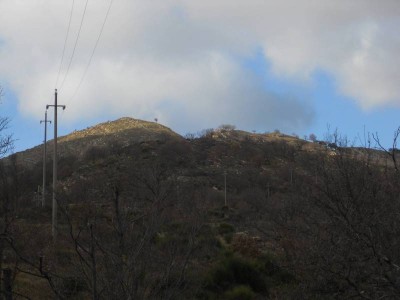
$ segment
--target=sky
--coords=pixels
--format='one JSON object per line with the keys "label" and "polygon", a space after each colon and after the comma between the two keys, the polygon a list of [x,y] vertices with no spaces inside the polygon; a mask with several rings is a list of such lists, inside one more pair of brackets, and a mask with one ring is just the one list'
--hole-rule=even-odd
{"label": "sky", "polygon": [[[313,133],[323,140],[327,132],[336,129],[357,145],[364,141],[364,132],[378,133],[383,144],[389,147],[393,138],[393,133],[400,124],[397,117],[400,112],[400,35],[400,2],[396,0],[336,0],[201,0],[0,0],[0,84],[4,90],[0,111],[0,116],[11,118],[9,131],[15,138],[15,151],[21,151],[39,144],[43,141],[43,125],[38,122],[43,119],[46,105],[54,103],[54,89],[58,89],[58,102],[68,107],[59,113],[59,135],[121,117],[130,117],[151,121],[155,119],[182,135],[225,124],[233,124],[239,129],[262,133],[276,130],[302,137]],[[53,110],[49,108],[49,119],[53,119]],[[49,139],[53,136],[49,127]]]}

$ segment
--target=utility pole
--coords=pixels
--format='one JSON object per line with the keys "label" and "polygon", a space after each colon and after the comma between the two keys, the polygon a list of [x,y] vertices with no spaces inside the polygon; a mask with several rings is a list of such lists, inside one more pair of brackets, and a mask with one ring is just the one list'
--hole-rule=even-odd
{"label": "utility pole", "polygon": [[48,121],[47,118],[47,109],[45,112],[45,120],[41,120],[40,123],[40,124],[44,123],[45,130],[44,133],[44,143],[43,162],[43,177],[42,196],[42,207],[45,207],[46,201],[46,168],[47,148],[47,123],[50,123],[51,125],[51,121]]}
{"label": "utility pole", "polygon": [[290,184],[293,185],[293,170],[291,167],[290,172]]}
{"label": "utility pole", "polygon": [[225,190],[224,188],[225,203],[225,208],[227,205],[227,194],[226,179],[227,173],[228,172],[224,171],[224,184]]}
{"label": "utility pole", "polygon": [[56,188],[57,186],[57,108],[59,107],[63,108],[64,111],[66,107],[65,105],[58,105],[57,100],[57,89],[55,89],[55,100],[54,105],[47,105],[46,108],[47,109],[50,107],[54,107],[54,151],[53,156],[54,154],[53,161],[53,187],[52,210],[52,233],[53,239],[56,239],[58,231],[57,228],[58,227],[57,222],[57,198],[56,200],[57,192]]}

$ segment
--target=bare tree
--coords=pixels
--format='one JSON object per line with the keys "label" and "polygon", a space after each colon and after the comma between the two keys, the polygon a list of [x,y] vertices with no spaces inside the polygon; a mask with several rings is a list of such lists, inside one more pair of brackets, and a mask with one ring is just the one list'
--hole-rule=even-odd
{"label": "bare tree", "polygon": [[391,148],[387,148],[382,145],[378,135],[378,133],[373,134],[373,138],[377,144],[379,149],[381,150],[391,158],[394,167],[397,172],[399,171],[398,160],[398,151],[397,146],[400,135],[400,127],[398,127],[396,131],[395,130],[393,138],[392,146]]}
{"label": "bare tree", "polygon": [[[12,135],[6,133],[6,128],[7,130],[10,120],[6,117],[0,116],[0,158],[2,157],[9,152],[12,148],[13,144]],[[1,86],[0,87],[0,103],[3,96],[3,90]]]}
{"label": "bare tree", "polygon": [[309,136],[309,140],[313,142],[316,142],[317,140],[317,136],[313,133],[312,132]]}
{"label": "bare tree", "polygon": [[[74,193],[65,195],[66,202],[60,205],[65,216],[69,230],[68,237],[75,252],[74,267],[78,275],[89,289],[92,299],[176,299],[186,291],[187,281],[186,273],[192,257],[198,246],[197,236],[203,225],[201,210],[197,210],[193,204],[184,205],[182,198],[194,200],[180,191],[178,202],[177,179],[169,166],[154,162],[138,163],[127,158],[123,165],[106,168],[109,174],[80,182],[80,189],[76,189]],[[86,203],[78,210],[74,210],[70,203]],[[119,168],[118,172],[113,168]]]}
{"label": "bare tree", "polygon": [[[6,249],[8,240],[10,236],[10,228],[12,220],[11,207],[12,199],[14,195],[13,190],[13,184],[15,184],[15,176],[10,176],[10,171],[11,167],[6,165],[4,161],[0,161],[0,221],[1,219],[0,230],[1,235],[0,238],[0,278],[2,278],[3,264],[3,254]],[[0,117],[0,158],[1,158],[8,153],[12,146],[12,141],[11,136],[5,133],[6,130],[9,123],[9,119],[5,117]],[[3,95],[3,90],[0,85],[0,102]]]}
{"label": "bare tree", "polygon": [[[253,227],[257,229],[283,253],[282,263],[301,278],[302,283],[298,288],[305,298],[312,297],[322,298],[326,297],[368,299],[395,299],[400,297],[400,261],[397,254],[400,250],[400,222],[398,216],[400,209],[400,184],[395,162],[392,169],[382,167],[381,155],[371,155],[377,152],[373,149],[363,149],[348,147],[347,140],[336,133],[333,141],[339,145],[334,152],[327,148],[316,153],[301,153],[292,161],[302,171],[296,175],[295,184],[285,189],[282,177],[277,173],[273,176],[278,180],[275,185],[280,189],[281,193],[271,193],[269,197],[264,196],[262,181],[252,179],[249,185],[251,189],[243,195],[253,210],[246,211],[247,215],[256,214],[250,220]],[[387,150],[391,155],[396,147],[395,141],[393,149]]]}
{"label": "bare tree", "polygon": [[317,280],[310,278],[310,288],[319,289],[322,294],[335,294],[339,297],[353,297],[365,299],[388,298],[397,298],[400,294],[400,288],[398,281],[400,274],[399,262],[397,254],[400,249],[400,241],[398,237],[400,232],[400,223],[397,216],[400,206],[398,198],[399,190],[398,180],[394,172],[386,172],[379,168],[377,161],[373,161],[370,155],[354,158],[350,149],[340,149],[335,155],[320,156],[318,163],[318,181],[316,182],[310,177],[305,177],[303,185],[313,187],[309,190],[301,193],[301,198],[307,211],[298,211],[292,230],[288,231],[294,233],[290,238],[295,255],[297,264],[310,271]]}

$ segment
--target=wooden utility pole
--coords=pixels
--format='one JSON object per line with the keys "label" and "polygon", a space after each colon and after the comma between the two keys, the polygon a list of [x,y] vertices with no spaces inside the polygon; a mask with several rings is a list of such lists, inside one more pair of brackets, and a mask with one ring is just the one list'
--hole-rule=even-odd
{"label": "wooden utility pole", "polygon": [[293,170],[291,167],[290,172],[290,184],[293,185]]}
{"label": "wooden utility pole", "polygon": [[226,179],[227,173],[228,172],[224,171],[224,188],[225,186],[224,190],[225,202],[224,200],[225,206],[226,208],[227,204],[227,194]]}
{"label": "wooden utility pole", "polygon": [[53,187],[52,210],[52,233],[53,239],[56,239],[58,231],[57,228],[57,193],[57,138],[57,108],[59,107],[63,108],[64,111],[66,107],[65,105],[58,105],[57,100],[57,89],[55,89],[55,100],[54,105],[47,105],[46,108],[47,109],[50,107],[54,107],[54,141],[53,174]]}
{"label": "wooden utility pole", "polygon": [[47,149],[47,123],[51,123],[51,121],[48,121],[47,118],[47,109],[45,112],[45,120],[41,120],[40,123],[40,124],[44,123],[44,128],[45,126],[44,133],[44,142],[43,161],[43,176],[42,195],[42,207],[45,207],[46,201],[46,169]]}

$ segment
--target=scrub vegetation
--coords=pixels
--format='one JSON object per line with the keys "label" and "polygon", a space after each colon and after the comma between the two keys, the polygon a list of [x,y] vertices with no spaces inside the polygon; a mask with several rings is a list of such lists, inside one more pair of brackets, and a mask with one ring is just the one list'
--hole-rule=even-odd
{"label": "scrub vegetation", "polygon": [[[2,294],[29,299],[356,299],[395,299],[400,297],[400,217],[400,179],[397,164],[399,154],[394,143],[393,149],[373,149],[369,147],[352,147],[337,133],[327,134],[327,141],[319,142],[314,135],[310,142],[278,132],[261,134],[241,131],[229,124],[182,137],[160,124],[124,118],[79,131],[60,139],[58,203],[59,207],[59,235],[55,241],[51,235],[51,141],[49,142],[48,197],[46,207],[41,208],[42,146],[11,155],[0,160],[0,264],[2,271]],[[7,153],[13,139],[1,129],[0,152]]]}

